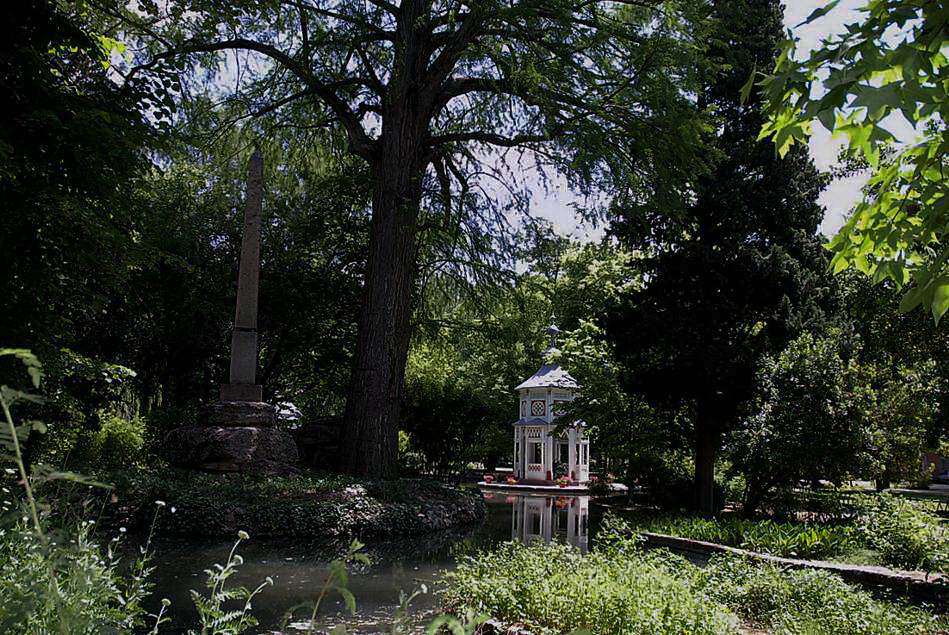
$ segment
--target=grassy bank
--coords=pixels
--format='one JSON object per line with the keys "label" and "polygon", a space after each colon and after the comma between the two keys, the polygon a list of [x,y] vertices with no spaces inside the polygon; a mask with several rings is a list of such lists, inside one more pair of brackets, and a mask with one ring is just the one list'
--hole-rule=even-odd
{"label": "grassy bank", "polygon": [[669,514],[626,513],[624,517],[633,529],[711,542],[784,557],[831,560],[856,564],[876,564],[899,569],[946,573],[949,569],[949,532],[941,519],[913,501],[885,494],[864,496],[861,507],[853,511],[849,517],[841,517],[831,522],[795,522],[764,519],[747,519],[735,516],[708,518]]}
{"label": "grassy bank", "polygon": [[616,527],[601,534],[597,548],[586,557],[566,546],[509,544],[495,552],[474,557],[446,575],[445,601],[457,610],[480,610],[507,624],[523,624],[534,633],[565,633],[575,629],[589,629],[593,634],[634,633],[648,634],[735,633],[752,628],[778,633],[920,634],[938,632],[948,626],[946,621],[922,609],[876,599],[829,573],[809,571],[783,571],[774,567],[754,565],[735,558],[714,557],[705,569],[664,551],[643,551],[635,537],[623,536],[628,527]]}
{"label": "grassy bank", "polygon": [[291,537],[297,539],[313,539],[412,535],[473,523],[484,517],[484,505],[480,493],[422,479],[401,479],[389,481],[362,480],[334,475],[305,475],[283,478],[204,474],[170,468],[157,468],[133,472],[102,475],[101,479],[114,483],[117,502],[105,504],[106,516],[110,524],[119,524],[134,529],[145,529],[151,521],[155,500],[165,501],[170,512],[160,515],[157,530],[160,535],[178,534],[205,537],[231,537],[240,529],[259,537]]}

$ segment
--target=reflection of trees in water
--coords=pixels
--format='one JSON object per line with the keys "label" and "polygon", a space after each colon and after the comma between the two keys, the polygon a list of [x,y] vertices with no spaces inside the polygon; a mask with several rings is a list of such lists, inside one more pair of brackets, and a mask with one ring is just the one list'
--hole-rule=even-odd
{"label": "reflection of trees in water", "polygon": [[[513,496],[494,492],[484,521],[478,525],[414,536],[370,542],[363,550],[372,560],[372,565],[355,565],[350,582],[356,595],[359,614],[355,617],[333,617],[357,626],[356,632],[374,632],[372,625],[386,623],[398,601],[398,589],[409,592],[423,582],[430,585],[440,570],[452,567],[454,561],[517,538],[514,512],[530,498],[547,516],[538,516],[537,529],[550,528],[550,537],[586,549],[585,542],[569,542],[571,537],[585,537],[587,501],[587,497],[561,497]],[[235,581],[251,587],[268,575],[276,578],[276,586],[267,588],[254,602],[255,612],[264,627],[278,627],[288,607],[311,599],[315,589],[321,585],[327,571],[327,563],[345,553],[349,543],[345,540],[334,539],[324,541],[252,540],[241,545],[240,552],[245,560]],[[162,597],[170,597],[175,608],[173,629],[192,624],[195,618],[187,589],[202,589],[204,577],[201,573],[209,564],[224,559],[232,543],[215,541],[182,543],[175,541],[162,541],[154,547],[157,566],[155,603]],[[434,606],[436,599],[430,594],[413,602],[414,609],[423,612]],[[330,615],[342,610],[335,596],[327,602],[326,610]]]}
{"label": "reflection of trees in water", "polygon": [[[432,565],[444,564],[460,555],[472,553],[497,544],[507,539],[507,534],[484,535],[483,526],[476,524],[469,527],[438,531],[413,537],[406,537],[375,541],[364,546],[361,552],[369,556],[372,564],[366,565],[355,563],[350,567],[354,573],[366,573],[377,567]],[[289,545],[280,554],[286,557],[295,557],[311,561],[330,561],[341,557],[345,554],[350,543],[345,540],[333,540]],[[280,543],[268,542],[260,546],[271,552]]]}

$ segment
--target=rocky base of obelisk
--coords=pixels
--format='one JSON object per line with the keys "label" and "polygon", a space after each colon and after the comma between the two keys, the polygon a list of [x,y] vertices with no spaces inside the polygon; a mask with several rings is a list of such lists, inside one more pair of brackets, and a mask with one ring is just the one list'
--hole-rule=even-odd
{"label": "rocky base of obelisk", "polygon": [[206,414],[206,423],[202,425],[180,427],[169,432],[164,441],[164,455],[174,465],[213,472],[288,475],[297,473],[299,461],[297,445],[289,432],[276,427],[276,407],[260,402],[222,401],[212,405]]}

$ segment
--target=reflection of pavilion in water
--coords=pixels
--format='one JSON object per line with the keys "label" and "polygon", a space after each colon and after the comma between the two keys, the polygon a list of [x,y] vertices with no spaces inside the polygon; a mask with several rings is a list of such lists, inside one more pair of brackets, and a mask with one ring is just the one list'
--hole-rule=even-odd
{"label": "reflection of pavilion in water", "polygon": [[589,496],[547,496],[518,494],[506,497],[506,501],[512,504],[512,539],[527,544],[537,541],[550,542],[554,540],[579,548],[585,554],[588,548],[589,514]]}

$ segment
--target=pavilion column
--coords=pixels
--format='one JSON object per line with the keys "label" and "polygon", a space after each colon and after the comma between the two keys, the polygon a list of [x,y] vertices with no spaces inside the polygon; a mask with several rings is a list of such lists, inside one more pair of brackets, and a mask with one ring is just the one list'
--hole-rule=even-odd
{"label": "pavilion column", "polygon": [[518,426],[514,426],[513,434],[515,451],[513,465],[513,474],[515,478],[519,478],[520,446],[520,434]]}
{"label": "pavilion column", "polygon": [[542,521],[542,534],[544,542],[549,543],[552,539],[553,534],[552,531],[553,511],[552,498],[546,498],[543,502],[543,512],[541,517]]}
{"label": "pavilion column", "polygon": [[576,431],[573,427],[568,430],[568,472],[571,476],[571,478],[578,479],[579,475],[577,471],[576,440]]}
{"label": "pavilion column", "polygon": [[545,440],[545,454],[544,458],[545,472],[550,472],[552,477],[557,476],[553,474],[554,442],[555,441],[551,431],[548,429]]}
{"label": "pavilion column", "polygon": [[528,453],[526,428],[522,426],[518,428],[519,446],[520,450],[516,467],[518,473],[517,478],[526,478],[527,451]]}
{"label": "pavilion column", "polygon": [[545,413],[546,415],[546,420],[548,424],[553,424],[552,399],[551,390],[548,388],[546,391],[545,401],[546,405]]}

